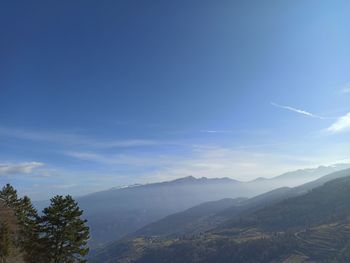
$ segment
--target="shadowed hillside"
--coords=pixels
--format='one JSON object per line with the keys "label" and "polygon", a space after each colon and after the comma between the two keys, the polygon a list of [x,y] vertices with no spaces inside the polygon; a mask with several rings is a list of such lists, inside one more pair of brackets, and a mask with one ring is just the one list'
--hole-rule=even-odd
{"label": "shadowed hillside", "polygon": [[[115,241],[135,232],[135,231],[174,213],[182,212],[187,209],[205,202],[209,202],[227,198],[238,198],[242,197],[249,198],[280,187],[286,187],[298,185],[302,182],[310,181],[321,177],[331,172],[347,167],[346,165],[328,166],[323,166],[313,169],[309,169],[299,170],[268,179],[263,178],[248,182],[242,182],[228,178],[223,178],[209,179],[204,177],[200,178],[195,178],[191,176],[178,179],[173,181],[120,188],[114,188],[107,191],[99,192],[78,198],[79,205],[84,209],[86,218],[89,220],[89,225],[91,229],[91,234],[90,247],[98,247],[112,241]],[[208,223],[210,228],[214,224],[202,221],[204,227]],[[222,222],[220,217],[215,224]]]}
{"label": "shadowed hillside", "polygon": [[[155,263],[197,262],[274,263],[330,262],[337,263],[350,261],[350,170],[328,176],[327,178],[340,177],[324,184],[302,195],[285,199],[269,205],[265,204],[251,212],[247,211],[215,229],[204,233],[185,236],[179,238],[163,237],[139,237],[118,242],[100,250],[90,261],[94,263],[101,262],[117,263],[131,262],[146,263],[151,262]],[[305,189],[311,185],[302,187]]]}
{"label": "shadowed hillside", "polygon": [[186,210],[166,217],[156,222],[152,223],[137,231],[132,235],[139,236],[168,236],[172,235],[179,236],[187,234],[193,234],[202,232],[210,229],[216,226],[225,220],[225,217],[216,216],[219,212],[233,206],[238,206],[247,199],[241,198],[235,199],[224,199],[217,201],[207,202]]}
{"label": "shadowed hillside", "polygon": [[146,226],[135,232],[133,235],[140,236],[169,236],[167,235],[178,236],[202,233],[226,223],[236,217],[253,212],[265,206],[271,205],[285,199],[303,194],[312,189],[323,184],[323,183],[335,178],[340,178],[349,174],[348,170],[344,170],[327,175],[315,181],[294,188],[282,187],[257,196],[249,199],[238,199],[234,200],[226,199],[218,201],[205,203],[194,207],[182,212],[173,214]]}

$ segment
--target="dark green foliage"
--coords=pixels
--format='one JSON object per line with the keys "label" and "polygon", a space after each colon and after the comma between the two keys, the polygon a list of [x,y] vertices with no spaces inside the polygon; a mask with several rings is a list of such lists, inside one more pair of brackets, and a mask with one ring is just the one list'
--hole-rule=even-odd
{"label": "dark green foliage", "polygon": [[36,210],[33,206],[29,197],[25,196],[22,198],[18,198],[17,192],[11,185],[7,184],[0,192],[0,196],[11,209],[13,210],[17,220],[17,224],[19,229],[18,234],[16,238],[16,246],[18,246],[21,251],[26,262],[31,263],[38,263],[45,261],[41,260],[43,252],[40,248],[41,246],[40,237],[39,239],[40,234],[39,217]]}
{"label": "dark green foliage", "polygon": [[51,199],[51,203],[50,207],[44,209],[43,216],[40,217],[28,197],[18,198],[16,190],[11,185],[6,185],[0,192],[1,203],[5,203],[6,207],[10,208],[15,219],[10,220],[17,230],[12,236],[5,223],[0,226],[0,260],[10,255],[10,251],[13,247],[15,252],[13,256],[16,256],[15,263],[19,259],[27,263],[67,263],[86,262],[83,257],[88,253],[87,242],[89,235],[89,230],[86,225],[87,221],[81,219],[82,213],[77,204],[71,196],[57,196]]}
{"label": "dark green foliage", "polygon": [[10,256],[11,244],[11,236],[9,227],[7,223],[6,222],[2,222],[0,225],[0,257],[1,263],[5,263],[6,262],[6,258]]}
{"label": "dark green foliage", "polygon": [[17,207],[18,203],[18,199],[17,192],[10,184],[6,184],[6,186],[4,186],[0,192],[0,199],[2,199],[9,207],[13,208]]}
{"label": "dark green foliage", "polygon": [[86,224],[86,220],[82,220],[81,217],[83,212],[78,206],[71,196],[56,196],[51,199],[51,205],[43,210],[42,222],[43,238],[46,250],[46,255],[49,262],[58,263],[85,262],[84,257],[88,252],[87,243],[89,236],[89,230]]}
{"label": "dark green foliage", "polygon": [[20,226],[21,240],[21,245],[25,261],[29,263],[35,263],[44,262],[45,257],[44,254],[43,243],[40,237],[42,230],[40,224],[40,218],[37,213],[36,209],[33,206],[29,198],[26,196],[22,199],[20,199],[19,205],[19,209],[17,217],[19,221]]}
{"label": "dark green foliage", "polygon": [[285,254],[291,252],[296,243],[292,236],[286,235],[285,235],[267,239],[262,238],[241,243],[234,242],[228,238],[222,238],[209,240],[203,239],[191,239],[178,242],[171,246],[165,247],[161,249],[150,249],[139,259],[134,261],[138,263],[189,263],[193,262],[210,263],[222,263],[226,262],[243,263],[269,263]]}
{"label": "dark green foliage", "polygon": [[297,241],[292,234],[279,234],[269,238],[262,237],[244,242],[237,242],[228,237],[201,236],[199,237],[185,238],[178,240],[166,240],[146,239],[134,241],[120,242],[111,250],[107,249],[103,253],[95,255],[89,262],[94,263],[100,263],[104,262],[113,263],[124,263],[128,262],[139,263],[191,263],[195,262],[199,263],[225,263],[229,262],[238,263],[270,263],[286,254],[291,253],[297,245]]}
{"label": "dark green foliage", "polygon": [[347,245],[345,247],[337,257],[337,260],[336,258],[335,262],[342,263],[346,263],[350,262],[350,240]]}

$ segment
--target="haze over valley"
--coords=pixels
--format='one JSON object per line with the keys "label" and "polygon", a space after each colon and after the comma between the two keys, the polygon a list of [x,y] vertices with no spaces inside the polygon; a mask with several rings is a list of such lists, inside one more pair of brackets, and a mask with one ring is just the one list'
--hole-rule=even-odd
{"label": "haze over valley", "polygon": [[275,0],[178,0],[174,1],[154,0],[76,0],[47,1],[3,0],[0,6],[0,263],[340,263],[350,263],[350,2],[343,0],[327,1]]}

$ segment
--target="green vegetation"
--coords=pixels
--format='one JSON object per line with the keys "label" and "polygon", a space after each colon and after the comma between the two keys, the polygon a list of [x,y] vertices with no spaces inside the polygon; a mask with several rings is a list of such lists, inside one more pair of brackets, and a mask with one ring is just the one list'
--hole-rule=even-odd
{"label": "green vegetation", "polygon": [[86,220],[81,220],[82,211],[78,207],[76,203],[71,196],[61,197],[63,196],[57,196],[52,198],[50,207],[44,209],[41,223],[43,231],[43,239],[45,243],[45,247],[47,250],[46,256],[51,259],[51,261],[55,263],[68,262],[86,262],[82,259],[88,252],[88,248],[86,247],[89,236],[89,230],[86,224]]}
{"label": "green vegetation", "polygon": [[87,262],[84,259],[88,252],[87,243],[89,236],[89,229],[86,225],[87,221],[80,218],[83,212],[71,196],[56,196],[52,198],[50,206],[44,209],[42,216],[39,216],[28,197],[18,198],[16,190],[11,185],[6,185],[0,192],[0,255],[1,263],[19,262],[28,263],[68,263]]}
{"label": "green vegetation", "polygon": [[8,224],[5,222],[1,222],[0,229],[0,257],[1,263],[2,263],[6,262],[6,258],[9,257],[10,253],[11,242],[10,238],[11,238],[10,234],[10,230]]}

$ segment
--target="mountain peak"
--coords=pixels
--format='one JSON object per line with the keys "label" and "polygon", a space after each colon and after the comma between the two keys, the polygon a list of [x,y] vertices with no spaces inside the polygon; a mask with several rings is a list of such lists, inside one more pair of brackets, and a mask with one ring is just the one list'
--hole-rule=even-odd
{"label": "mountain peak", "polygon": [[255,179],[250,182],[260,182],[268,180],[267,178],[263,177],[259,177]]}
{"label": "mountain peak", "polygon": [[180,178],[170,181],[168,182],[171,183],[182,183],[193,182],[203,179],[207,180],[207,178],[203,177],[202,178],[198,178],[198,179],[193,176],[189,175],[191,176],[188,176]]}
{"label": "mountain peak", "polygon": [[230,183],[236,182],[240,182],[238,181],[228,177],[215,178],[211,178],[203,177],[197,178],[193,176],[189,175],[191,176],[188,176],[176,179],[172,181],[167,182],[170,183],[184,183],[201,182],[199,183],[206,182],[232,182]]}

